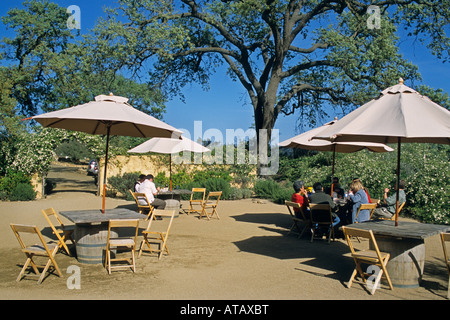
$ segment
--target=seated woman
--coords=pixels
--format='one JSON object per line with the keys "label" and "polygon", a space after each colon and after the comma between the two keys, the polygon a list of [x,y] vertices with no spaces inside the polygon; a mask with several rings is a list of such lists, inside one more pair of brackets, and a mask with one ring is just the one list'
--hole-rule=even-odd
{"label": "seated woman", "polygon": [[369,203],[367,195],[364,190],[362,185],[360,181],[353,181],[350,185],[349,198],[352,202],[352,223],[359,222],[368,221],[370,218],[370,210],[361,210],[357,218],[356,217],[357,211],[361,204],[365,204]]}
{"label": "seated woman", "polygon": [[[297,181],[293,183],[294,192],[291,198],[291,201],[294,202],[298,203],[301,207],[303,212],[304,213],[306,218],[309,218],[309,213],[308,206],[309,202],[307,194],[307,191],[305,190],[304,183],[301,181]],[[302,219],[298,211],[298,209],[294,208],[295,214],[297,218]]]}

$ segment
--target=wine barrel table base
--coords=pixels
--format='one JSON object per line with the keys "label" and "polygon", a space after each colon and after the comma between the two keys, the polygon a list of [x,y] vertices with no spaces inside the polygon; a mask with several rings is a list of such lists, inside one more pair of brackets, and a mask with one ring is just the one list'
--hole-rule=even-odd
{"label": "wine barrel table base", "polygon": [[442,225],[418,223],[404,221],[400,221],[396,227],[394,221],[386,220],[373,220],[349,225],[346,227],[367,230],[372,230],[377,242],[380,251],[390,253],[390,259],[386,267],[394,287],[405,288],[411,288],[418,287],[422,279],[425,259],[425,238],[450,230],[450,226]]}
{"label": "wine barrel table base", "polygon": [[[100,264],[104,263],[105,257],[109,220],[114,219],[144,219],[146,216],[128,209],[117,208],[115,209],[106,210],[104,214],[99,210],[87,210],[65,211],[60,212],[61,215],[75,223],[74,233],[73,237],[76,245],[77,260],[81,263],[88,264]],[[111,229],[112,236],[117,237],[118,233]]]}

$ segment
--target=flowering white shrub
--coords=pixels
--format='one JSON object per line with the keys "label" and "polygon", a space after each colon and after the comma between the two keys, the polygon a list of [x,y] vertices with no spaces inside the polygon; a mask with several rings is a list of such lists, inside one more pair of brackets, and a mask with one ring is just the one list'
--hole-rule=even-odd
{"label": "flowering white shrub", "polygon": [[75,132],[59,129],[36,127],[35,132],[23,134],[14,141],[14,145],[8,148],[4,147],[2,151],[5,156],[5,161],[7,165],[5,169],[9,169],[23,173],[27,175],[31,175],[37,172],[41,174],[48,172],[51,162],[57,160],[57,157],[54,150],[63,141],[71,139],[76,139],[85,144],[95,155],[102,155],[105,151],[104,144],[101,136],[95,136],[80,132]]}

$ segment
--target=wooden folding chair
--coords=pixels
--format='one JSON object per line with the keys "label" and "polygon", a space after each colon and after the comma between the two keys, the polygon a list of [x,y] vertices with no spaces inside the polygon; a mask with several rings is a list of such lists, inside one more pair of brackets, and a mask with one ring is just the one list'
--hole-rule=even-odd
{"label": "wooden folding chair", "polygon": [[148,220],[154,208],[150,203],[145,193],[141,193],[133,192],[129,190],[135,201],[138,208],[138,212],[142,214],[146,214],[147,216],[146,220]]}
{"label": "wooden folding chair", "polygon": [[[27,259],[19,275],[15,281],[19,282],[30,264],[36,276],[38,276],[38,284],[42,283],[43,280],[52,263],[59,277],[63,276],[54,258],[59,248],[58,244],[55,242],[47,243],[44,239],[41,233],[37,227],[31,225],[11,224],[11,227],[20,244],[22,252],[26,255]],[[33,237],[38,237],[40,242],[39,244],[29,245],[27,244],[30,239],[24,240],[24,234],[33,234]],[[37,265],[34,260],[35,257],[44,257],[48,258],[45,266]],[[44,268],[40,274],[39,272],[39,268]]]}
{"label": "wooden folding chair", "polygon": [[447,298],[450,299],[450,255],[448,250],[450,250],[450,248],[447,248],[446,246],[446,242],[450,242],[450,233],[441,233],[440,235],[443,249],[445,262],[449,276],[448,289],[448,293]]}
{"label": "wooden folding chair", "polygon": [[[395,219],[396,214],[393,214],[391,218],[385,218],[381,217],[378,219],[386,220],[390,220],[394,221]],[[399,215],[405,205],[406,202],[403,202],[399,207]]]}
{"label": "wooden folding chair", "polygon": [[311,239],[312,244],[315,235],[316,227],[324,226],[328,226],[329,231],[328,232],[328,244],[331,240],[331,235],[333,238],[333,242],[335,239],[335,235],[334,231],[333,224],[334,223],[330,204],[319,204],[309,203],[311,219],[311,228],[312,232]]}
{"label": "wooden folding chair", "polygon": [[215,214],[219,220],[220,218],[218,214],[217,209],[217,208],[220,198],[222,194],[222,191],[217,191],[213,192],[209,192],[207,197],[202,206],[202,210],[200,214],[200,219],[204,216],[206,216],[208,220]]}
{"label": "wooden folding chair", "polygon": [[[151,253],[155,252],[159,252],[158,259],[161,259],[162,255],[164,252],[168,255],[170,254],[167,246],[167,242],[174,217],[176,211],[172,210],[154,209],[151,217],[148,224],[147,228],[142,232],[143,238],[140,246],[139,253],[138,257],[141,257],[143,251],[147,251]],[[152,249],[150,243],[155,241],[159,243],[159,249]],[[144,249],[144,245],[148,247]],[[156,219],[157,216],[160,219]]]}
{"label": "wooden folding chair", "polygon": [[[139,226],[139,219],[113,219],[109,221],[106,252],[105,263],[105,268],[107,268],[110,275],[112,269],[116,269],[131,268],[134,273],[135,271],[135,252],[137,237]],[[127,236],[120,236],[119,228],[133,228],[135,229],[133,237]],[[123,251],[127,249],[132,252],[130,257],[122,257],[123,252],[119,253],[119,249]],[[113,237],[111,233],[112,228],[113,230],[119,233],[117,237]],[[113,250],[117,251],[115,252],[116,257],[114,258],[111,257],[111,251]],[[125,263],[113,265],[112,262],[125,262]],[[121,257],[117,257],[120,255]]]}
{"label": "wooden folding chair", "polygon": [[[306,218],[306,217],[299,203],[289,201],[285,201],[285,205],[287,206],[289,212],[293,223],[288,234],[295,228],[297,229],[299,234],[298,238],[301,238],[305,231],[306,230],[311,227],[311,220]],[[301,218],[298,218],[295,214],[295,209],[298,209],[299,214]],[[298,224],[300,223],[304,225],[304,226],[301,230]]]}
{"label": "wooden folding chair", "polygon": [[[41,211],[51,228],[54,233],[58,239],[58,245],[60,249],[62,246],[69,256],[72,256],[66,244],[69,239],[75,247],[75,243],[72,237],[74,230],[74,225],[65,226],[53,208],[50,208],[41,210]],[[59,225],[58,227],[55,227],[50,218],[53,217]]]}
{"label": "wooden folding chair", "polygon": [[[350,288],[357,273],[361,276],[362,280],[368,285],[366,276],[372,276],[372,274],[363,271],[361,264],[366,264],[370,266],[377,266],[382,269],[376,273],[375,281],[370,283],[369,289],[371,294],[373,295],[379,286],[381,278],[385,277],[391,290],[393,290],[393,286],[386,268],[388,262],[391,254],[384,252],[380,252],[372,230],[362,230],[343,226],[342,229],[345,237],[350,249],[352,258],[354,259],[356,266],[352,274],[347,287]],[[356,251],[352,242],[352,237],[361,238],[369,239],[372,249]]]}
{"label": "wooden folding chair", "polygon": [[377,206],[377,203],[370,203],[366,204],[361,204],[357,211],[355,218],[355,223],[358,223],[357,218],[358,217],[361,210],[369,210],[369,221],[372,217],[373,213],[375,210]]}
{"label": "wooden folding chair", "polygon": [[[206,190],[206,188],[192,188],[192,191],[189,203],[188,215],[192,212],[201,213],[202,207],[205,200]],[[199,207],[198,209],[193,208],[196,206],[200,206]]]}

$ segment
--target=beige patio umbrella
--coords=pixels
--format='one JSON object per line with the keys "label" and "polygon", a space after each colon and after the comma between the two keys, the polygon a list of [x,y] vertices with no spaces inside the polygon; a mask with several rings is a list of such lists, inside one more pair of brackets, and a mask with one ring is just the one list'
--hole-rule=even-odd
{"label": "beige patio umbrella", "polygon": [[[383,143],[397,143],[397,186],[399,185],[400,173],[400,165],[401,143],[427,143],[450,144],[450,112],[414,90],[404,85],[401,78],[400,83],[384,90],[379,97],[365,104],[347,115],[328,128],[315,135],[312,139],[322,139],[334,142],[367,141]],[[399,193],[398,187],[396,191],[397,207],[395,222],[398,226],[399,205],[398,201]]]}
{"label": "beige patio umbrella", "polygon": [[211,151],[211,150],[181,135],[181,139],[161,138],[153,138],[127,151],[130,153],[143,153],[152,152],[166,154],[170,154],[170,190],[172,190],[172,181],[171,177],[172,169],[172,154],[174,154],[185,151],[188,152],[202,153]]}
{"label": "beige patio umbrella", "polygon": [[[324,140],[312,139],[311,138],[319,133],[323,130],[334,125],[338,119],[335,120],[296,136],[281,142],[278,146],[282,147],[297,148],[318,151],[326,151],[333,152],[332,171],[331,177],[334,178],[335,164],[335,153],[351,153],[366,149],[373,152],[390,152],[395,150],[385,144],[370,142],[332,142]],[[331,195],[333,194],[333,185],[332,184]]]}
{"label": "beige patio umbrella", "polygon": [[116,135],[138,137],[170,137],[179,138],[182,132],[171,126],[151,116],[132,107],[128,102],[128,98],[111,95],[97,95],[94,101],[68,108],[31,117],[45,127],[59,128],[69,130],[85,132],[91,134],[107,135],[105,159],[102,212],[105,212],[105,196],[109,142],[110,135]]}

